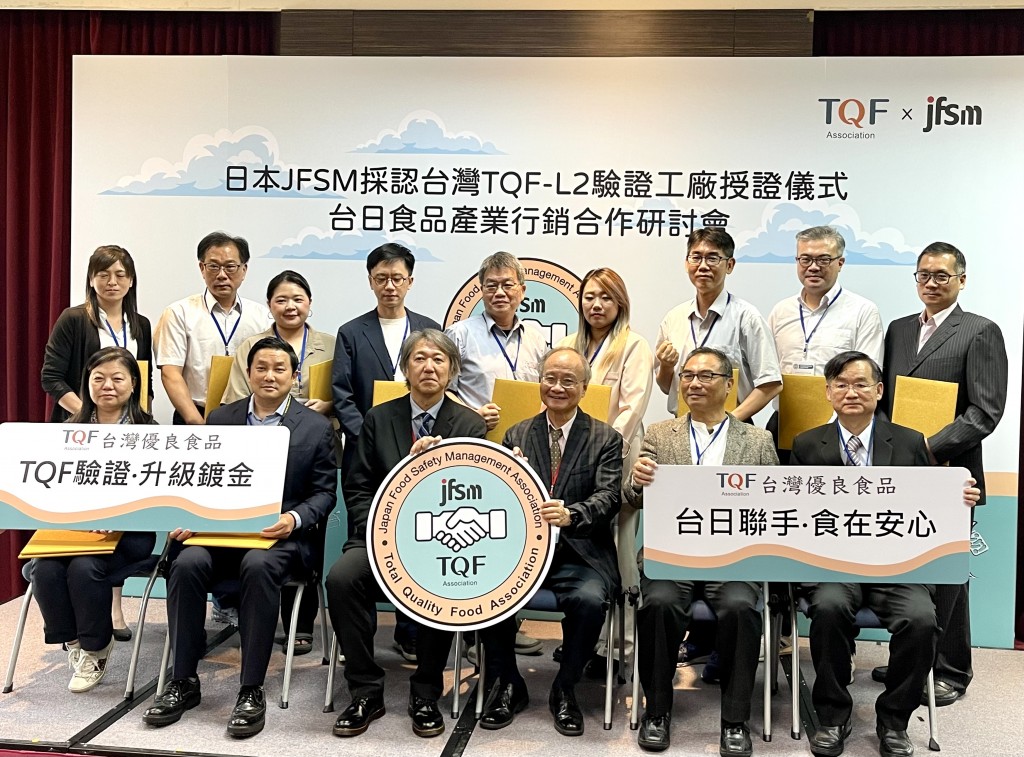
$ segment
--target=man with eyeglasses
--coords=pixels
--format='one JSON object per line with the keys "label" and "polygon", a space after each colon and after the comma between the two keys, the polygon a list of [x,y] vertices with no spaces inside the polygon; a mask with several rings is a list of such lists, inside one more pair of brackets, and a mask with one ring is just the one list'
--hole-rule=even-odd
{"label": "man with eyeglasses", "polygon": [[[981,442],[992,433],[1004,412],[1008,378],[1008,361],[1000,326],[979,315],[964,311],[956,301],[966,285],[966,261],[962,252],[947,242],[933,242],[920,253],[914,275],[918,295],[924,306],[923,312],[894,320],[887,329],[884,345],[885,389],[880,407],[891,417],[897,375],[957,383],[958,387],[954,421],[925,440],[931,463],[967,467],[982,492],[978,504],[985,504],[985,482]],[[935,596],[940,629],[935,670],[936,703],[941,706],[952,704],[965,692],[972,678],[968,585],[939,586]],[[885,680],[886,670],[876,668],[872,677]]]}
{"label": "man with eyeglasses", "polygon": [[747,421],[768,404],[782,389],[781,373],[773,339],[767,323],[754,306],[726,291],[726,278],[736,266],[733,238],[722,228],[702,228],[692,231],[687,240],[686,270],[696,292],[696,298],[676,307],[667,314],[660,325],[656,346],[656,380],[660,389],[668,395],[667,405],[670,413],[676,414],[678,407],[678,374],[680,357],[699,347],[713,347],[726,353],[739,372],[738,405],[733,414],[738,420]]}
{"label": "man with eyeglasses", "polygon": [[[676,654],[692,618],[692,600],[703,597],[716,613],[721,693],[720,754],[724,757],[750,757],[753,749],[748,725],[763,622],[757,607],[761,587],[753,582],[705,582],[657,580],[641,575],[642,604],[638,612],[637,652],[640,681],[647,701],[638,736],[638,746],[648,751],[662,752],[669,747]],[[725,402],[733,383],[731,359],[721,350],[699,346],[686,357],[678,377],[689,412],[685,416],[653,424],[646,432],[640,456],[623,486],[624,499],[638,509],[644,506],[644,488],[653,483],[659,465],[778,465],[778,461],[769,432],[741,422],[725,410]]]}
{"label": "man with eyeglasses", "polygon": [[[799,589],[809,601],[811,651],[816,675],[811,697],[820,725],[809,738],[812,753],[821,757],[837,757],[843,753],[846,739],[851,733],[852,699],[847,689],[851,679],[850,650],[858,631],[854,622],[858,609],[867,606],[876,614],[891,634],[889,671],[884,692],[875,700],[876,729],[881,757],[910,757],[915,750],[906,730],[911,716],[916,709],[934,657],[938,625],[933,597],[938,586],[917,584],[804,583]],[[829,360],[825,365],[826,393],[838,419],[797,435],[789,462],[794,465],[901,466],[927,466],[930,459],[923,435],[874,415],[883,392],[882,371],[874,360],[862,352],[845,351]],[[980,494],[970,479],[964,491],[964,504],[971,505]]]}
{"label": "man with eyeglasses", "polygon": [[[564,613],[562,656],[548,699],[556,730],[564,736],[580,736],[584,731],[584,720],[574,692],[598,640],[606,612],[605,605],[619,589],[620,579],[611,525],[620,505],[622,437],[616,430],[578,409],[591,377],[590,363],[573,347],[558,347],[541,356],[540,399],[546,409],[535,417],[520,422],[506,432],[502,444],[527,459],[548,490],[549,498],[541,504],[540,516],[560,530],[553,560],[543,585],[555,593],[559,609]],[[480,632],[485,645],[485,676],[488,681],[500,680],[480,719],[481,728],[494,730],[506,727],[529,702],[526,684],[518,669],[515,655],[516,623],[512,617]]]}
{"label": "man with eyeglasses", "polygon": [[491,430],[498,424],[501,409],[491,401],[496,378],[537,382],[539,363],[548,346],[540,330],[518,319],[517,311],[524,298],[526,286],[523,268],[516,257],[507,252],[499,251],[484,259],[478,273],[485,313],[469,317],[450,326],[446,332],[459,348],[462,364],[462,372],[453,387],[463,401],[478,412]]}
{"label": "man with eyeglasses", "polygon": [[174,408],[173,424],[203,425],[211,363],[214,355],[232,355],[242,342],[266,329],[270,314],[265,304],[237,296],[238,290],[245,278],[250,254],[247,240],[218,231],[207,235],[198,244],[197,253],[200,271],[206,284],[204,291],[173,303],[164,310],[154,333],[154,352],[164,388]]}

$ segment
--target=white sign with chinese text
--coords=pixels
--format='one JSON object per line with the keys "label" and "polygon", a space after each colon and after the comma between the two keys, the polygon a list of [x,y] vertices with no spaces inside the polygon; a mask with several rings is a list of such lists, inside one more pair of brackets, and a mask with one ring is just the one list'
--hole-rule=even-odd
{"label": "white sign with chinese text", "polygon": [[876,583],[963,583],[968,579],[971,509],[963,504],[963,487],[970,474],[963,468],[930,467],[742,466],[732,467],[659,465],[654,483],[644,493],[644,573],[650,578],[684,580],[828,581]]}
{"label": "white sign with chinese text", "polygon": [[7,423],[0,425],[0,527],[15,529],[53,528],[167,531],[179,527],[208,532],[253,532],[272,524],[280,513],[290,434],[285,427],[116,425],[74,425]]}

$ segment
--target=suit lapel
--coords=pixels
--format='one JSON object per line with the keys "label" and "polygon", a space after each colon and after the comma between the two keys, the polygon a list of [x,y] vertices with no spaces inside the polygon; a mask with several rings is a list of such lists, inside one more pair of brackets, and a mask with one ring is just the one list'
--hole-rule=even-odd
{"label": "suit lapel", "polygon": [[411,421],[412,413],[409,397],[404,397],[395,403],[395,412],[390,415],[390,439],[387,440],[397,453],[397,460],[401,460],[408,454],[412,444],[412,430]]}
{"label": "suit lapel", "polygon": [[963,312],[958,304],[924,345],[920,352],[916,354],[910,371],[915,369],[947,340],[953,336],[958,328],[962,319]]}
{"label": "suit lapel", "polygon": [[551,482],[550,453],[550,441],[547,431],[546,413],[542,413],[534,418],[529,429],[526,441],[527,448],[522,451],[528,457],[534,468],[549,490]]}
{"label": "suit lapel", "polygon": [[741,464],[742,459],[745,459],[746,429],[742,428],[743,423],[730,415],[729,416],[729,423],[727,431],[725,451],[723,457],[723,465],[734,465]]}
{"label": "suit lapel", "polygon": [[[560,464],[560,470],[565,471],[574,470],[578,460],[590,436],[591,419],[586,413],[579,410],[566,441]],[[555,488],[556,497],[564,489],[567,476],[559,475]]]}
{"label": "suit lapel", "polygon": [[823,464],[830,465],[844,465],[846,462],[841,448],[838,424],[837,420],[825,426],[820,441],[822,445],[821,454],[823,460]]}
{"label": "suit lapel", "polygon": [[690,442],[690,430],[691,416],[688,414],[672,425],[672,443],[675,449],[676,454],[675,456],[680,465],[692,465],[693,463]]}
{"label": "suit lapel", "polygon": [[446,396],[439,410],[430,435],[439,436],[444,440],[453,436],[452,430],[454,422],[454,406],[453,401]]}
{"label": "suit lapel", "polygon": [[[890,424],[880,419],[876,419],[872,434],[872,459],[871,464],[874,466],[885,466],[891,464],[893,455],[892,433]],[[935,335],[931,338],[934,339]]]}
{"label": "suit lapel", "polygon": [[363,321],[363,334],[378,359],[384,373],[389,376],[391,381],[394,377],[395,367],[392,362],[385,343],[377,312],[374,310],[364,316]]}

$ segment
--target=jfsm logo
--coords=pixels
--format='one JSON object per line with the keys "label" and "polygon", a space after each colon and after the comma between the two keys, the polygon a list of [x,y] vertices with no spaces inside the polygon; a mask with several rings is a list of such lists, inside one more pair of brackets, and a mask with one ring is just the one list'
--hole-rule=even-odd
{"label": "jfsm logo", "polygon": [[529,600],[544,579],[554,548],[551,527],[540,517],[540,507],[546,496],[544,485],[528,465],[505,448],[484,440],[460,438],[446,440],[420,455],[406,459],[390,472],[378,491],[368,517],[367,540],[371,567],[386,596],[423,624],[445,630],[482,628],[513,614]]}
{"label": "jfsm logo", "polygon": [[922,131],[929,134],[937,126],[973,126],[982,124],[982,108],[977,105],[961,105],[951,102],[944,96],[934,97],[930,95],[927,99],[926,118],[926,124]]}

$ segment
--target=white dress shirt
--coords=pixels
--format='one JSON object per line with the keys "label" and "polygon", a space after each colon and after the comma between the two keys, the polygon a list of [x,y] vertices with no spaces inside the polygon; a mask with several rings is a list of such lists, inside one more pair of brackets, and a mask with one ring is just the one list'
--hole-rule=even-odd
{"label": "white dress shirt", "polygon": [[919,336],[918,353],[927,341],[939,328],[953,310],[957,307],[957,303],[955,302],[947,308],[937,313],[929,319],[926,310],[920,314],[919,319],[921,326]]}
{"label": "white dress shirt", "polygon": [[99,320],[103,325],[98,330],[100,348],[115,347],[123,347],[134,356],[138,358],[138,347],[137,340],[132,336],[127,317],[122,314],[122,327],[121,331],[113,330],[109,323],[107,313],[99,307]]}
{"label": "white dress shirt", "polygon": [[709,466],[722,466],[726,449],[726,439],[728,432],[729,417],[727,416],[721,423],[714,426],[710,429],[702,422],[696,422],[690,415],[689,424],[690,429],[689,440],[692,463]]}

